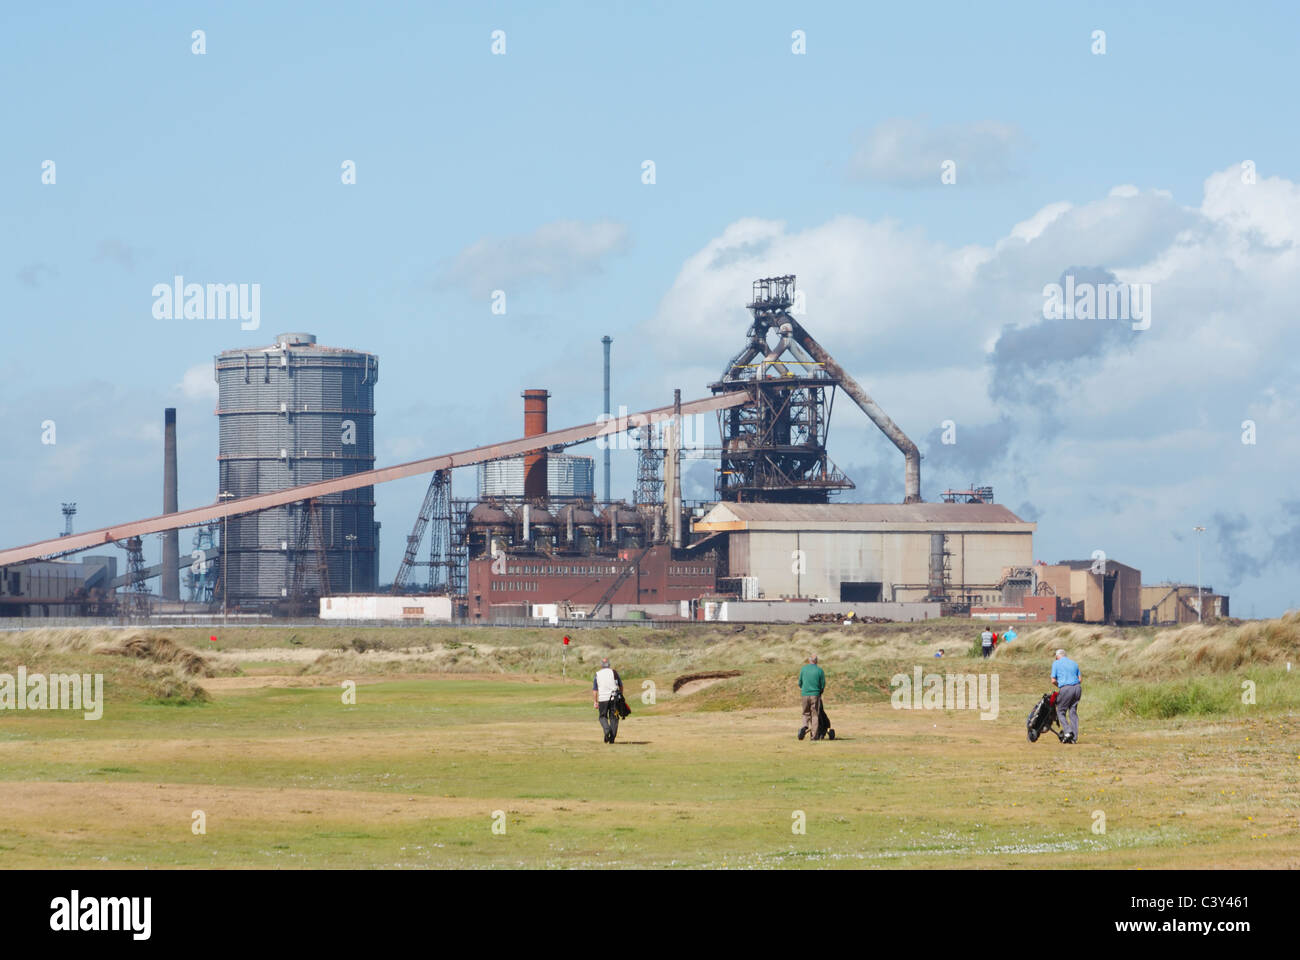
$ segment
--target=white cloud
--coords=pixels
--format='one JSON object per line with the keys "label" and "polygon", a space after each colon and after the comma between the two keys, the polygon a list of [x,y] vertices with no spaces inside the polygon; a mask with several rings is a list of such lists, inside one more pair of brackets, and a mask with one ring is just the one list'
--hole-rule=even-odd
{"label": "white cloud", "polygon": [[217,385],[214,376],[214,369],[211,363],[194,365],[186,370],[180,382],[174,385],[174,389],[179,390],[188,400],[215,400],[218,395]]}
{"label": "white cloud", "polygon": [[604,260],[627,249],[630,243],[627,228],[622,224],[610,221],[585,222],[562,220],[546,224],[527,234],[480,240],[461,251],[442,271],[442,282],[484,295],[495,289],[511,290],[519,285],[542,279],[563,287],[582,276],[600,272]]}
{"label": "white cloud", "polygon": [[1011,228],[1008,238],[999,242],[999,247],[1012,239],[1028,243],[1038,238],[1048,226],[1072,208],[1072,204],[1063,201],[1050,204],[1042,208],[1031,217],[1016,224]]}
{"label": "white cloud", "polygon": [[944,163],[955,163],[956,182],[985,182],[1002,178],[1010,173],[1014,154],[1022,148],[1024,137],[1015,125],[990,122],[929,126],[916,119],[899,118],[884,121],[868,132],[850,161],[849,172],[854,178],[905,186],[940,186]]}
{"label": "white cloud", "polygon": [[1235,233],[1248,238],[1258,238],[1272,246],[1295,245],[1300,236],[1300,186],[1279,177],[1266,178],[1251,184],[1243,183],[1240,168],[1231,167],[1209,177],[1205,183],[1205,195],[1201,211],[1209,219],[1229,227]]}

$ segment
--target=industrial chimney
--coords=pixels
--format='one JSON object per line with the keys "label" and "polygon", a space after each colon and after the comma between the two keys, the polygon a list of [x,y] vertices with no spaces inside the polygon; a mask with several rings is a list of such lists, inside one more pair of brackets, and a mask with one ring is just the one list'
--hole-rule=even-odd
{"label": "industrial chimney", "polygon": [[[612,338],[607,335],[601,339],[604,350],[604,412],[606,422],[610,419],[611,408],[610,385],[610,362]],[[611,498],[610,465],[610,449],[607,443],[604,450],[604,482],[603,489],[605,502],[609,502]]]}
{"label": "industrial chimney", "polygon": [[[177,513],[178,505],[176,420],[176,408],[165,408],[163,483],[163,514]],[[179,579],[179,532],[173,529],[163,532],[161,584],[160,593],[163,599],[176,601],[180,600]]]}
{"label": "industrial chimney", "polygon": [[[541,450],[525,455],[524,460],[524,499],[529,500],[542,500],[547,498],[548,492],[547,461],[546,450]],[[548,408],[549,391],[543,389],[530,389],[523,392],[525,419],[525,437],[535,436],[547,432]]]}

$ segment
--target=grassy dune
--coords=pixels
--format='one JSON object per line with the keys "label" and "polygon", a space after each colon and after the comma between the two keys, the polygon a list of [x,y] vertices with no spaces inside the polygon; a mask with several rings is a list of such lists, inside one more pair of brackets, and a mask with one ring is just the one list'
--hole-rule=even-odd
{"label": "grassy dune", "polygon": [[[1300,616],[1277,621],[1132,631],[1058,624],[1030,627],[988,661],[968,655],[973,625],[955,620],[905,625],[583,630],[573,634],[565,678],[556,630],[256,628],[158,631],[34,631],[0,636],[0,670],[103,672],[107,704],[99,722],[60,712],[0,711],[0,864],[7,866],[319,867],[704,866],[1067,867],[1300,866],[1300,693]],[[1085,670],[1081,745],[1025,741],[1024,714],[1042,692],[1054,649],[1065,646]],[[893,709],[890,678],[923,670],[997,675],[999,715],[983,721],[975,711]],[[837,742],[798,743],[797,666],[814,650],[830,676],[826,705],[839,735]],[[624,676],[635,711],[613,748],[602,744],[590,701],[590,673],[605,654]],[[672,694],[674,677],[717,670],[742,671],[688,695]],[[205,817],[206,834],[192,832],[196,810]],[[355,684],[355,703],[344,703],[344,683]]]}

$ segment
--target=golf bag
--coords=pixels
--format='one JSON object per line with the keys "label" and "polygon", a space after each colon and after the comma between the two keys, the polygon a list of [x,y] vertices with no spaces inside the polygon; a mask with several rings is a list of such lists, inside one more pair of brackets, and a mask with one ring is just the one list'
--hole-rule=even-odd
{"label": "golf bag", "polygon": [[1058,718],[1055,704],[1057,697],[1057,693],[1053,692],[1043,696],[1030,712],[1027,719],[1027,734],[1029,742],[1033,743],[1044,733],[1050,731],[1056,734],[1060,741],[1064,742],[1064,732],[1058,728]]}
{"label": "golf bag", "polygon": [[820,711],[818,730],[813,739],[820,739],[824,737],[835,741],[836,735],[834,730],[831,726],[831,722],[823,707]]}
{"label": "golf bag", "polygon": [[624,720],[631,714],[631,709],[622,693],[621,688],[613,694],[613,698],[614,707],[620,720]]}

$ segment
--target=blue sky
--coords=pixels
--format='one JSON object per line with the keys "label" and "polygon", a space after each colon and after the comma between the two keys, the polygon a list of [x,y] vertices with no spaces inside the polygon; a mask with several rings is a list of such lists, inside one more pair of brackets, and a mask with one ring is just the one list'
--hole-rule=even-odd
{"label": "blue sky", "polygon": [[[211,356],[295,329],[380,355],[378,461],[385,464],[518,435],[522,388],[550,388],[553,424],[591,421],[600,409],[600,335],[614,337],[615,401],[636,408],[699,395],[742,340],[750,278],[793,271],[810,294],[806,324],[926,450],[925,495],[977,479],[1040,523],[1035,552],[1048,562],[1104,549],[1153,580],[1194,578],[1190,527],[1206,524],[1205,580],[1232,589],[1234,613],[1275,614],[1294,604],[1298,555],[1286,536],[1300,516],[1285,476],[1294,471],[1296,226],[1295,9],[1292,5],[1131,4],[340,4],[48,4],[0,12],[4,148],[0,153],[0,282],[6,338],[0,358],[0,542],[24,543],[58,531],[60,500],[77,500],[81,530],[158,512],[161,407],[180,407],[182,506],[212,501],[216,478]],[[1043,286],[1075,267],[1152,285],[1158,312],[1148,336],[1056,329],[1034,313]],[[260,282],[262,328],[244,332],[234,321],[154,320],[150,290],[178,273],[195,282]],[[891,449],[846,403],[838,405],[830,451],[867,497],[901,498],[901,465]],[[383,577],[391,577],[425,486],[419,479],[378,488]],[[615,492],[631,492],[631,454],[615,456]],[[939,422],[958,422],[958,444],[939,449]],[[507,290],[507,315],[490,313],[490,290]],[[1244,418],[1260,424],[1257,445],[1239,443]],[[1259,171],[1254,191],[1237,183],[1243,161]],[[940,184],[938,160],[956,162],[957,183]],[[58,444],[39,443],[44,419],[57,421]],[[492,31],[505,30],[506,55],[492,55]],[[357,184],[340,183],[344,160],[356,162]],[[56,161],[56,184],[41,183],[43,161]],[[805,31],[806,54],[792,53],[792,31]],[[192,53],[193,30],[205,30],[206,53]],[[655,161],[656,183],[642,183],[642,161]],[[1093,31],[1105,30],[1106,53],[1094,54]]]}

